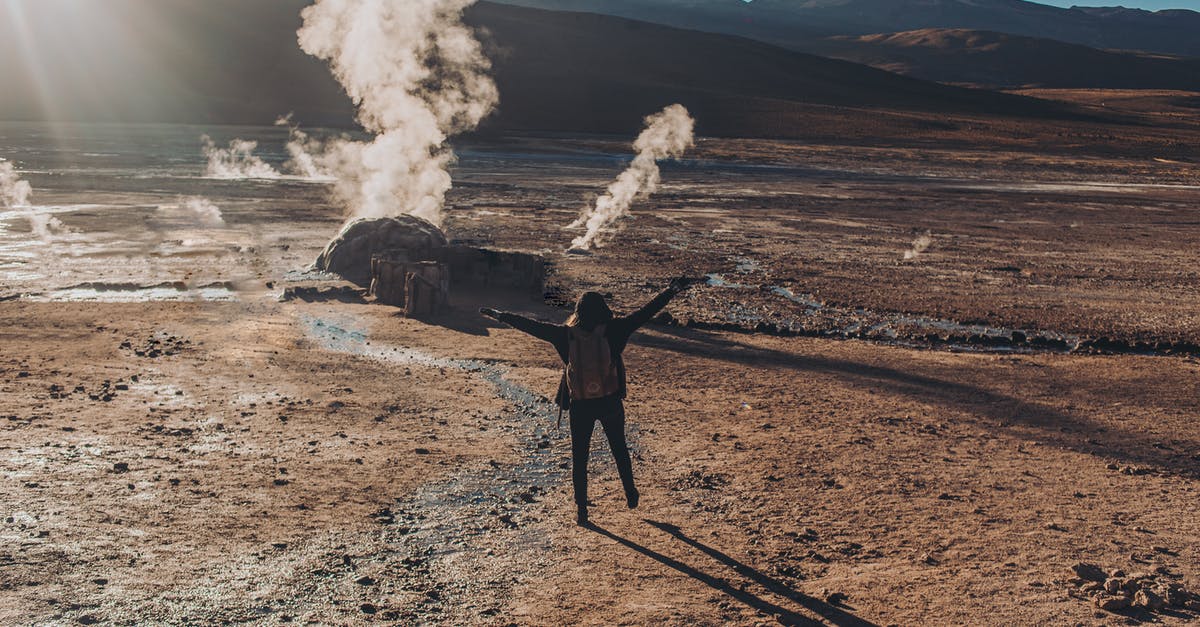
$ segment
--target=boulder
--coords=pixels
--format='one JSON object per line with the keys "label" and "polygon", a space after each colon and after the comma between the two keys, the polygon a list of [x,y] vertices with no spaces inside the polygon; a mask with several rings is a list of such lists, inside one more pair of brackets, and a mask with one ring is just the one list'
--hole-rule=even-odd
{"label": "boulder", "polygon": [[411,260],[429,259],[435,250],[446,246],[448,242],[443,232],[430,222],[413,216],[404,216],[372,219],[359,219],[348,223],[334,240],[330,242],[314,264],[315,269],[340,276],[353,283],[365,287],[370,284],[373,256],[386,251],[394,254],[398,251],[406,253]]}

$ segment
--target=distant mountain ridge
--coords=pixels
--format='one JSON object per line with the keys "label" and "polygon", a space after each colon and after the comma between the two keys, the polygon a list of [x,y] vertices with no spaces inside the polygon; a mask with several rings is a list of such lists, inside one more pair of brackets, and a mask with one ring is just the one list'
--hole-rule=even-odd
{"label": "distant mountain ridge", "polygon": [[503,0],[508,3],[557,10],[598,12],[687,28],[745,36],[795,49],[811,39],[839,35],[861,35],[929,29],[960,29],[979,30],[1050,39],[1104,49],[1137,50],[1200,57],[1200,12],[1185,10],[1150,11],[1120,8],[1060,8],[1022,0],[755,0],[749,3],[738,0]]}
{"label": "distant mountain ridge", "polygon": [[627,134],[631,122],[676,101],[688,107],[698,120],[698,131],[704,135],[802,137],[810,131],[805,120],[807,108],[814,106],[1063,119],[1079,117],[1073,110],[1055,103],[981,90],[964,89],[913,79],[857,64],[795,52],[749,39],[687,30],[596,14],[525,9],[482,1],[467,11],[467,22],[481,28],[496,61],[494,74],[501,91],[501,105],[492,127],[535,130],[581,130]]}
{"label": "distant mountain ridge", "polygon": [[1178,57],[1121,51],[1108,51],[1046,39],[1019,36],[989,31],[958,29],[924,29],[914,31],[858,36],[842,36],[816,40],[804,46],[804,51],[865,64],[906,75],[940,82],[970,84],[996,88],[1042,87],[1048,88],[1149,89],[1200,91],[1200,58]]}
{"label": "distant mountain ridge", "polygon": [[[800,137],[811,131],[813,109],[905,110],[905,124],[921,124],[947,113],[1063,119],[1079,117],[1072,108],[1042,100],[947,86],[897,75],[862,65],[795,52],[745,38],[692,31],[598,14],[558,12],[481,2],[467,10],[467,21],[480,29],[502,95],[498,113],[486,122],[485,133],[521,130],[628,134],[640,124],[642,117],[676,101],[688,106],[697,116],[702,135]],[[325,65],[299,51],[294,35],[305,0],[107,0],[104,24],[62,14],[63,7],[82,0],[37,0],[47,7],[35,29],[64,29],[80,34],[69,45],[37,39],[38,50],[22,50],[0,25],[0,119],[51,119],[128,122],[269,123],[291,111],[303,125],[353,126],[353,109]],[[151,17],[155,30],[129,27],[134,16]]]}

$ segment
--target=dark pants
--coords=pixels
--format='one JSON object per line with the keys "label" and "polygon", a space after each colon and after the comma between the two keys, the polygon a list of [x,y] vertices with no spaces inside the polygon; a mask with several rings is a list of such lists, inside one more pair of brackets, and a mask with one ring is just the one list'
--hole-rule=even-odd
{"label": "dark pants", "polygon": [[627,497],[635,492],[631,459],[625,439],[625,414],[622,401],[618,398],[587,401],[573,401],[570,413],[570,424],[572,439],[572,470],[575,500],[578,506],[587,506],[587,467],[590,451],[591,438],[597,421],[601,423],[610,446]]}

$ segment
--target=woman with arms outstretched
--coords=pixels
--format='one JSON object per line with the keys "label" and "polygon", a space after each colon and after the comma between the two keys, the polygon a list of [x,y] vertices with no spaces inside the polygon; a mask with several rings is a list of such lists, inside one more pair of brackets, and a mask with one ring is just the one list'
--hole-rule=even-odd
{"label": "woman with arms outstretched", "polygon": [[565,365],[565,374],[556,399],[560,406],[569,409],[572,444],[572,472],[578,524],[586,525],[588,521],[587,468],[591,439],[597,420],[602,425],[618,468],[629,508],[637,508],[640,496],[634,483],[631,461],[625,437],[625,414],[623,403],[626,393],[626,377],[622,354],[631,336],[667,305],[673,297],[690,287],[692,279],[679,278],[672,281],[669,287],[640,309],[627,316],[615,317],[601,293],[585,292],[577,302],[574,312],[563,325],[542,322],[515,314],[483,307],[480,313],[552,344]]}

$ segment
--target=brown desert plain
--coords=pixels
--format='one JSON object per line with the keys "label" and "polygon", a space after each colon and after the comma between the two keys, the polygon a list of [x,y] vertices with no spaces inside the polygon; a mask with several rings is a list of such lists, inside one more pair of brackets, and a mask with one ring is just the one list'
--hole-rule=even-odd
{"label": "brown desert plain", "polygon": [[[627,151],[625,139],[521,136],[464,148],[464,153],[544,155],[519,165],[463,159],[447,206],[446,232],[455,240],[544,254],[552,264],[551,297],[541,303],[499,294],[455,293],[455,311],[423,323],[386,306],[334,299],[280,300],[343,222],[322,185],[187,183],[230,188],[223,229],[146,241],[138,214],[82,210],[60,215],[75,239],[28,258],[0,289],[0,623],[4,624],[1023,625],[1185,624],[1200,612],[1200,246],[1197,93],[1031,93],[1070,101],[1118,122],[1031,121],[813,107],[810,141],[701,139],[686,163],[664,166],[664,184],[592,256],[563,256],[572,234],[561,230],[622,165],[575,166],[574,155]],[[592,528],[573,524],[568,440],[549,401],[561,371],[551,348],[474,313],[487,304],[561,322],[568,302],[585,289],[610,292],[617,309],[628,312],[680,274],[710,276],[633,339],[630,350],[629,434],[643,505],[628,511],[603,437],[594,439]],[[103,184],[30,174],[39,203],[117,196]],[[175,195],[152,187],[123,195],[149,207]],[[179,281],[176,297],[151,301],[143,287]]]}

